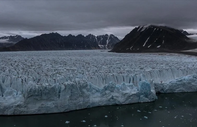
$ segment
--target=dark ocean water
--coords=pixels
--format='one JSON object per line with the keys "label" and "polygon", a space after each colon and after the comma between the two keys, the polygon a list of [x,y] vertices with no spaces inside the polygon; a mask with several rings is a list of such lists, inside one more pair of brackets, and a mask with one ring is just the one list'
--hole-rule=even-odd
{"label": "dark ocean water", "polygon": [[57,114],[42,115],[24,116],[0,116],[0,127],[197,127],[197,93],[180,93],[176,94],[158,94],[158,98],[155,102],[134,104],[118,106],[111,106],[99,107],[65,113]]}

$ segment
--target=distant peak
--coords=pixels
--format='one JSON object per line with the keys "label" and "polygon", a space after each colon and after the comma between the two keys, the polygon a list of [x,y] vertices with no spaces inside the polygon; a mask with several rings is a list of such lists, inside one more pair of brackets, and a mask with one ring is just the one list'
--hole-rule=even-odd
{"label": "distant peak", "polygon": [[177,31],[177,29],[167,26],[163,25],[153,25],[147,24],[149,25],[144,25],[135,27],[135,30],[137,30],[137,32],[143,32],[149,29],[153,29],[155,31],[161,31],[165,30],[172,31]]}
{"label": "distant peak", "polygon": [[149,24],[145,24],[147,25],[141,25],[137,27],[140,27],[147,28],[154,25]]}
{"label": "distant peak", "polygon": [[84,37],[84,35],[80,34],[78,34],[77,37]]}
{"label": "distant peak", "polygon": [[9,35],[11,36],[6,36],[0,37],[1,38],[8,38],[12,37],[16,38],[20,37],[21,38],[23,37],[19,35]]}
{"label": "distant peak", "polygon": [[55,32],[53,32],[49,33],[41,34],[41,36],[45,35],[49,36],[47,35],[52,35],[61,36],[59,33]]}
{"label": "distant peak", "polygon": [[74,35],[70,34],[68,34],[67,37],[74,37]]}
{"label": "distant peak", "polygon": [[115,37],[116,36],[112,34],[108,35],[111,37]]}
{"label": "distant peak", "polygon": [[19,35],[11,35],[11,37],[22,37]]}
{"label": "distant peak", "polygon": [[90,34],[86,35],[89,36],[94,36],[96,35]]}
{"label": "distant peak", "polygon": [[60,35],[60,34],[56,32],[53,32],[48,34],[53,34]]}
{"label": "distant peak", "polygon": [[148,25],[144,25],[138,26],[136,27],[137,31],[141,31],[141,32],[153,26],[154,25],[146,24]]}
{"label": "distant peak", "polygon": [[96,36],[92,34],[88,34],[87,36],[84,36],[90,38],[95,38]]}
{"label": "distant peak", "polygon": [[[139,29],[145,28],[144,29],[148,28],[152,28],[156,27],[159,28],[164,27],[168,27],[164,25],[158,25],[149,24],[145,25],[142,25],[135,27]],[[169,26],[168,28],[170,28]]]}

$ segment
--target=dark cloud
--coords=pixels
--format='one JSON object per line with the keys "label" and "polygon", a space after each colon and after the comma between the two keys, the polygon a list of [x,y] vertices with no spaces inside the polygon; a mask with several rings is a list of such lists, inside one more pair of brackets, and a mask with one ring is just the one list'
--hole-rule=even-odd
{"label": "dark cloud", "polygon": [[121,26],[125,27],[128,26],[128,27],[147,24],[161,24],[179,28],[190,28],[197,29],[197,18],[196,14],[197,10],[197,0],[132,0],[79,0],[0,0],[0,30],[3,31],[62,31],[77,31],[101,29],[116,27],[120,28]]}

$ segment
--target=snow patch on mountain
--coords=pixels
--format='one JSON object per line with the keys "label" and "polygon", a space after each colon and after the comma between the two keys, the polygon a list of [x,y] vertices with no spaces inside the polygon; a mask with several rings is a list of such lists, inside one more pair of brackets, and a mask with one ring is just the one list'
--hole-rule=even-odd
{"label": "snow patch on mountain", "polygon": [[145,46],[148,41],[150,37],[148,37],[143,45],[144,48]]}
{"label": "snow patch on mountain", "polygon": [[10,43],[9,40],[10,39],[0,39],[0,43]]}
{"label": "snow patch on mountain", "polygon": [[111,34],[110,35],[107,34],[103,35],[95,36],[96,39],[95,39],[98,44],[98,46],[102,49],[109,49],[113,48],[114,45],[120,41],[118,38]]}
{"label": "snow patch on mountain", "polygon": [[16,36],[6,36],[0,37],[0,43],[13,43],[14,44],[20,41],[20,40],[24,39],[24,38],[18,35],[14,35]]}

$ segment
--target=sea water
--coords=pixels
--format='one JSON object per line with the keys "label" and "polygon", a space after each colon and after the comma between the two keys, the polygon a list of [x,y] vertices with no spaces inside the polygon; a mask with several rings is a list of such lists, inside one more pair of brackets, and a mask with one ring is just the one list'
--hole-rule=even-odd
{"label": "sea water", "polygon": [[139,103],[126,105],[106,106],[102,107],[98,107],[70,112],[57,114],[34,115],[24,116],[0,116],[0,127],[197,127],[197,103],[196,99],[197,97],[197,93],[177,93],[175,94],[159,94],[157,100],[153,102],[147,103]]}

